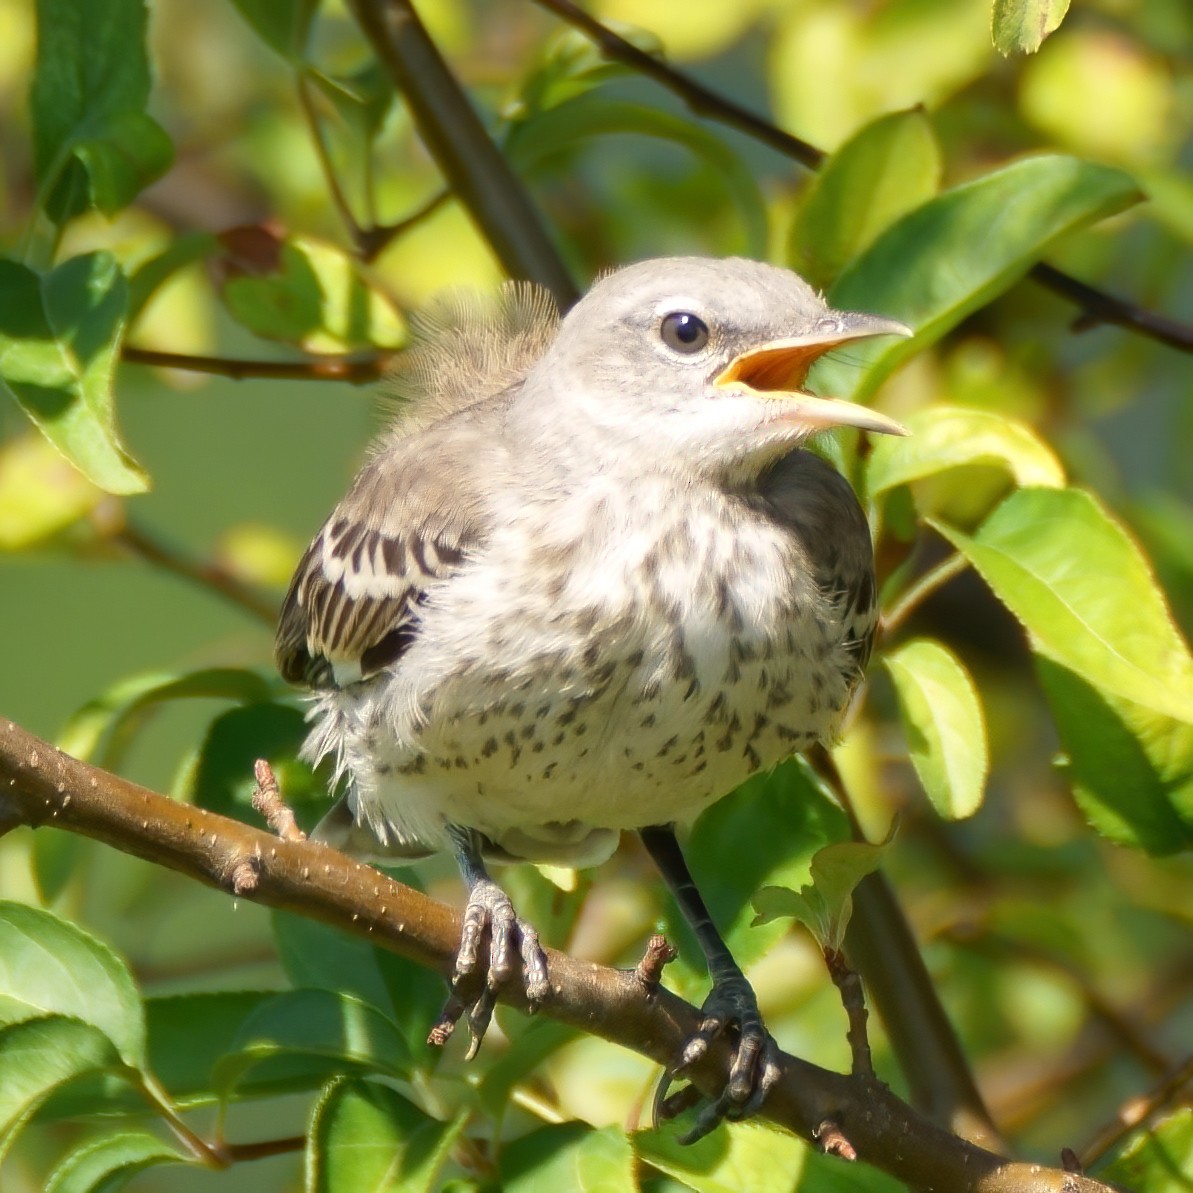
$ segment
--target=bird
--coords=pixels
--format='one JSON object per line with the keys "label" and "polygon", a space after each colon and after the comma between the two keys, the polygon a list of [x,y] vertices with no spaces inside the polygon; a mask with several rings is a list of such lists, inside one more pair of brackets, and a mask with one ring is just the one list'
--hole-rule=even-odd
{"label": "bird", "polygon": [[879,315],[834,310],[798,274],[747,258],[660,257],[609,271],[562,317],[542,289],[510,282],[493,301],[451,294],[416,317],[394,390],[398,413],[300,560],[279,616],[274,655],[283,678],[312,690],[306,758],[333,760],[333,787],[344,792],[313,835],[371,861],[453,852],[469,892],[451,987],[484,981],[469,1014],[473,1055],[483,1038],[500,988],[520,974],[532,1010],[550,996],[542,943],[488,870],[490,860],[594,867],[612,855],[623,832],[637,832],[699,940],[712,982],[699,1027],[672,1070],[681,1073],[722,1033],[736,1043],[725,1089],[705,1105],[688,1139],[756,1111],[779,1075],[777,1046],[763,1023],[755,994],[716,928],[686,866],[676,832],[754,773],[834,736],[861,682],[878,621],[872,543],[865,515],[847,480],[805,445],[811,435],[837,426],[904,435],[898,422],[861,405],[805,392],[808,368],[827,352],[866,337],[911,334],[903,324]]}

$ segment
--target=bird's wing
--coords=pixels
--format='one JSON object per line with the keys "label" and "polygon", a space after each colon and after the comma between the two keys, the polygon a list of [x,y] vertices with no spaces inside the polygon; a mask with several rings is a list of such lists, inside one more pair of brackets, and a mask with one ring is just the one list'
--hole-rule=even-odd
{"label": "bird's wing", "polygon": [[314,688],[338,687],[372,675],[397,661],[415,639],[422,610],[434,585],[459,570],[484,539],[483,492],[466,482],[476,471],[455,457],[468,452],[436,452],[435,432],[406,439],[398,448],[373,459],[315,537],[299,563],[284,602],[275,639],[275,660],[285,680]]}
{"label": "bird's wing", "polygon": [[872,541],[866,518],[849,483],[829,463],[803,449],[781,459],[762,479],[761,490],[773,513],[786,528],[797,535],[822,592],[842,622],[845,633],[844,642],[857,665],[858,679],[868,662],[878,622]]}

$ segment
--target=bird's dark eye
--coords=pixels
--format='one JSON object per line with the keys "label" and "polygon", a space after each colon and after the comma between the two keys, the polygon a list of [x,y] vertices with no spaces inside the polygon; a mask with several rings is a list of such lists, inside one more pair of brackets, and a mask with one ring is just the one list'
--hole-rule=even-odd
{"label": "bird's dark eye", "polygon": [[709,330],[705,322],[692,313],[679,311],[667,314],[661,322],[660,331],[661,338],[666,346],[676,352],[687,355],[698,353],[707,345],[709,338]]}

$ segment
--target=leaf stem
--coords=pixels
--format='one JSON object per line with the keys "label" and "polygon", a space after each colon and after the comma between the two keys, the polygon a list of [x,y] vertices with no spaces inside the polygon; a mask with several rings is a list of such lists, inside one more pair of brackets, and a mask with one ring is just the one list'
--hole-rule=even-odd
{"label": "leaf stem", "polygon": [[111,533],[107,539],[142,560],[211,591],[241,608],[272,627],[277,617],[277,607],[275,602],[263,596],[217,565],[197,562],[168,547],[135,525],[126,523]]}
{"label": "leaf stem", "polygon": [[927,572],[906,590],[901,599],[883,614],[880,624],[880,635],[884,638],[894,634],[918,607],[933,594],[970,566],[968,558],[956,551]]}

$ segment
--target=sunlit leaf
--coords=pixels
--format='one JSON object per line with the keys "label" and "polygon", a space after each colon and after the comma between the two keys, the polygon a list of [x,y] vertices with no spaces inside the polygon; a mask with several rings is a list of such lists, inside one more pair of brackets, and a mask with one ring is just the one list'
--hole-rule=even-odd
{"label": "sunlit leaf", "polygon": [[865,469],[866,489],[871,498],[902,484],[906,484],[952,468],[975,464],[992,465],[1007,471],[1018,486],[1059,487],[1065,483],[1063,467],[1051,449],[1026,424],[995,412],[966,407],[932,406],[901,419],[910,433],[906,438],[876,436]]}
{"label": "sunlit leaf", "polygon": [[361,1080],[337,1080],[330,1085],[315,1107],[309,1138],[305,1189],[310,1193],[431,1193],[439,1188],[438,1175],[468,1118],[467,1109],[447,1123],[431,1117],[390,1087]]}
{"label": "sunlit leaf", "polygon": [[707,1136],[690,1145],[681,1144],[678,1139],[687,1125],[681,1120],[653,1130],[634,1132],[630,1137],[635,1153],[646,1163],[671,1177],[696,1193],[740,1193],[744,1190],[774,1189],[781,1173],[781,1187],[788,1189],[802,1188],[801,1178],[807,1153],[805,1144],[794,1135],[768,1128],[755,1122],[735,1123],[732,1129]]}
{"label": "sunlit leaf", "polygon": [[1100,1180],[1112,1181],[1121,1187],[1142,1190],[1148,1193],[1187,1193],[1193,1182],[1193,1108],[1181,1105],[1158,1122],[1152,1122],[1131,1137],[1121,1152],[1107,1165],[1096,1172]]}
{"label": "sunlit leaf", "polygon": [[45,1187],[45,1193],[115,1193],[140,1172],[152,1167],[164,1164],[195,1163],[194,1158],[180,1152],[158,1137],[146,1131],[122,1131],[118,1133],[89,1139],[69,1152],[50,1176]]}
{"label": "sunlit leaf", "polygon": [[91,512],[102,499],[102,492],[68,462],[40,435],[31,433],[15,437],[0,445],[0,550],[19,550],[37,545],[51,538]]}
{"label": "sunlit leaf", "polygon": [[142,493],[148,486],[148,477],[125,450],[116,431],[112,385],[116,356],[124,331],[128,297],[125,279],[111,254],[95,253],[70,259],[43,276],[16,262],[0,259],[0,387],[9,392],[48,439],[96,485],[114,494]]}
{"label": "sunlit leaf", "polygon": [[992,36],[995,47],[1004,57],[1016,52],[1034,53],[1047,37],[1059,27],[1069,9],[1069,0],[993,0],[992,17]]}
{"label": "sunlit leaf", "polygon": [[781,886],[764,886],[754,895],[752,903],[756,913],[754,923],[763,924],[781,918],[794,918],[808,929],[822,949],[839,952],[852,914],[852,894],[859,882],[882,864],[892,837],[879,844],[855,841],[834,842],[817,851],[810,865],[810,882],[797,890]]}
{"label": "sunlit leaf", "polygon": [[939,188],[941,169],[940,150],[930,123],[923,110],[886,114],[864,127],[825,161],[805,192],[789,235],[788,263],[817,289],[826,287],[850,260],[867,248],[890,224],[934,195]]}
{"label": "sunlit leaf", "polygon": [[145,112],[152,80],[146,48],[146,8],[144,0],[37,0],[38,54],[31,96],[37,178],[48,213],[61,223],[93,204],[108,215],[129,203],[141,189],[167,169],[173,153],[170,138]]}
{"label": "sunlit leaf", "polygon": [[236,229],[222,236],[226,255],[213,264],[223,279],[219,291],[228,310],[239,323],[261,337],[293,344],[311,352],[344,352],[355,348],[398,345],[403,339],[403,323],[387,297],[371,285],[352,256],[333,245],[302,237],[280,238],[265,228]]}
{"label": "sunlit leaf", "polygon": [[926,793],[939,814],[952,820],[972,815],[981,805],[989,766],[984,717],[975,687],[966,668],[941,642],[919,638],[883,655],[882,660],[894,683],[911,760]]}
{"label": "sunlit leaf", "polygon": [[536,1193],[544,1189],[565,1189],[579,1193],[618,1193],[637,1189],[632,1147],[624,1131],[616,1127],[594,1129],[586,1124],[573,1122],[542,1127],[506,1145],[501,1154],[501,1187],[509,1193]]}
{"label": "sunlit leaf", "polygon": [[129,1066],[144,1067],[145,1031],[140,995],[124,963],[109,948],[74,925],[45,910],[13,902],[1,902],[0,907],[0,1025],[10,1025],[47,1016],[65,1016],[91,1026],[104,1036]]}
{"label": "sunlit leaf", "polygon": [[967,556],[1001,600],[1026,627],[1035,651],[1087,680],[1094,687],[1180,722],[1193,723],[1193,661],[1173,622],[1147,564],[1137,546],[1090,494],[1072,489],[1020,489],[1003,502],[971,538],[945,525],[937,528]]}
{"label": "sunlit leaf", "polygon": [[830,357],[818,366],[817,376],[824,392],[861,401],[871,394],[900,361],[929,344],[1015,283],[1060,237],[1139,202],[1141,195],[1133,179],[1119,170],[1070,157],[1045,155],[1018,161],[940,194],[900,219],[844,270],[829,292],[830,301],[839,308],[867,311],[897,317],[916,330],[912,340],[878,340],[852,348],[848,363]]}

